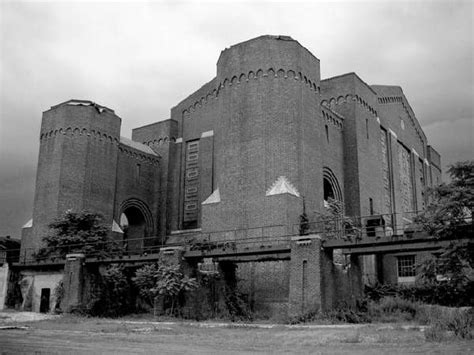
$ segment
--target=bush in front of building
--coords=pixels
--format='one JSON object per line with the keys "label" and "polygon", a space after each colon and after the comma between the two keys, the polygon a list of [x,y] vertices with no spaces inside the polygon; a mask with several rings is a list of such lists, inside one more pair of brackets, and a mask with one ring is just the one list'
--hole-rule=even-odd
{"label": "bush in front of building", "polygon": [[102,215],[98,213],[85,211],[75,212],[68,210],[59,218],[49,224],[49,233],[43,239],[44,247],[34,254],[37,260],[42,260],[53,257],[58,257],[63,258],[70,253],[83,253],[90,257],[94,257],[103,258],[112,256],[122,252],[122,248],[110,236],[110,228],[104,224]]}
{"label": "bush in front of building", "polygon": [[385,297],[397,297],[406,300],[415,302],[415,301],[427,304],[438,305],[452,307],[469,307],[474,306],[473,298],[474,296],[474,282],[468,282],[464,287],[458,288],[454,287],[450,284],[442,281],[427,283],[422,282],[411,285],[385,284],[365,285],[365,294],[369,300],[378,301]]}
{"label": "bush in front of building", "polygon": [[196,290],[199,285],[196,280],[185,275],[181,272],[178,265],[168,265],[159,261],[156,263],[146,265],[138,269],[135,276],[132,280],[138,289],[140,295],[153,306],[158,297],[163,303],[163,305],[169,315],[175,315],[179,314],[183,304],[185,292]]}

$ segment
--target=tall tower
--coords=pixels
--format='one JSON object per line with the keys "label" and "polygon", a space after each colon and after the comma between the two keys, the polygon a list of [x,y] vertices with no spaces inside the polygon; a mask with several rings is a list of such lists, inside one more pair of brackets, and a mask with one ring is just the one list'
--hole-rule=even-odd
{"label": "tall tower", "polygon": [[[263,36],[233,46],[223,51],[217,63],[217,81],[219,85],[219,117],[216,123],[215,142],[217,154],[215,167],[216,185],[219,190],[219,202],[213,197],[203,205],[203,231],[212,231],[232,229],[248,229],[283,224],[292,225],[298,223],[298,217],[302,210],[304,196],[308,208],[315,210],[322,200],[322,173],[320,143],[321,126],[319,100],[319,87],[320,77],[319,60],[292,38],[284,36]],[[282,193],[286,188],[288,194]]]}
{"label": "tall tower", "polygon": [[71,100],[58,105],[43,113],[40,138],[40,146],[36,182],[36,187],[33,212],[33,220],[31,232],[24,234],[22,242],[22,255],[29,254],[40,247],[42,239],[48,231],[48,224],[69,209],[76,211],[87,210],[103,214],[106,222],[112,224],[117,168],[118,147],[119,143],[121,120],[112,110],[89,101],[77,100]]}

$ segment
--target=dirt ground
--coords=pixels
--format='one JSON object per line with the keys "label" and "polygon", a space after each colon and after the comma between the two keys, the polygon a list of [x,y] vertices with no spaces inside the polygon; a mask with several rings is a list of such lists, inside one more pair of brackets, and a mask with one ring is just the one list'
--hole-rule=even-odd
{"label": "dirt ground", "polygon": [[209,322],[160,322],[122,319],[118,320],[64,316],[42,317],[36,314],[31,315],[13,312],[0,313],[0,354],[7,354],[129,354],[250,354],[254,353],[339,354],[377,354],[386,353],[407,354],[416,353],[445,354],[463,354],[474,353],[474,341],[455,341],[439,343],[427,342],[424,337],[423,328],[418,327],[384,324],[356,325],[308,325],[300,326],[240,324]]}

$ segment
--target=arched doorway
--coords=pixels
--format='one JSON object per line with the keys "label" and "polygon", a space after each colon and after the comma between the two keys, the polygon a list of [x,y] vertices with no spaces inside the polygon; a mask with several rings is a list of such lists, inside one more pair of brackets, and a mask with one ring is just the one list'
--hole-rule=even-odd
{"label": "arched doorway", "polygon": [[131,199],[124,202],[121,207],[120,221],[120,225],[124,233],[123,238],[125,248],[128,253],[133,254],[140,254],[144,251],[144,247],[148,245],[150,237],[153,236],[153,225],[150,211],[144,203],[136,199]]}

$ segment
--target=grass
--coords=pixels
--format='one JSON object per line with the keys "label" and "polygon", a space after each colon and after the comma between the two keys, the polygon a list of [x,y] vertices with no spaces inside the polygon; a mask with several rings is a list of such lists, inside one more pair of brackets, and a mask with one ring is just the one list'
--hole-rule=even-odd
{"label": "grass", "polygon": [[430,326],[425,330],[425,338],[429,341],[445,341],[451,339],[474,339],[474,309],[466,307],[464,308],[454,308],[432,305],[428,305],[403,299],[396,297],[386,297],[377,302],[371,302],[368,308],[368,312],[373,320],[384,322],[394,322],[413,321],[417,323]]}

